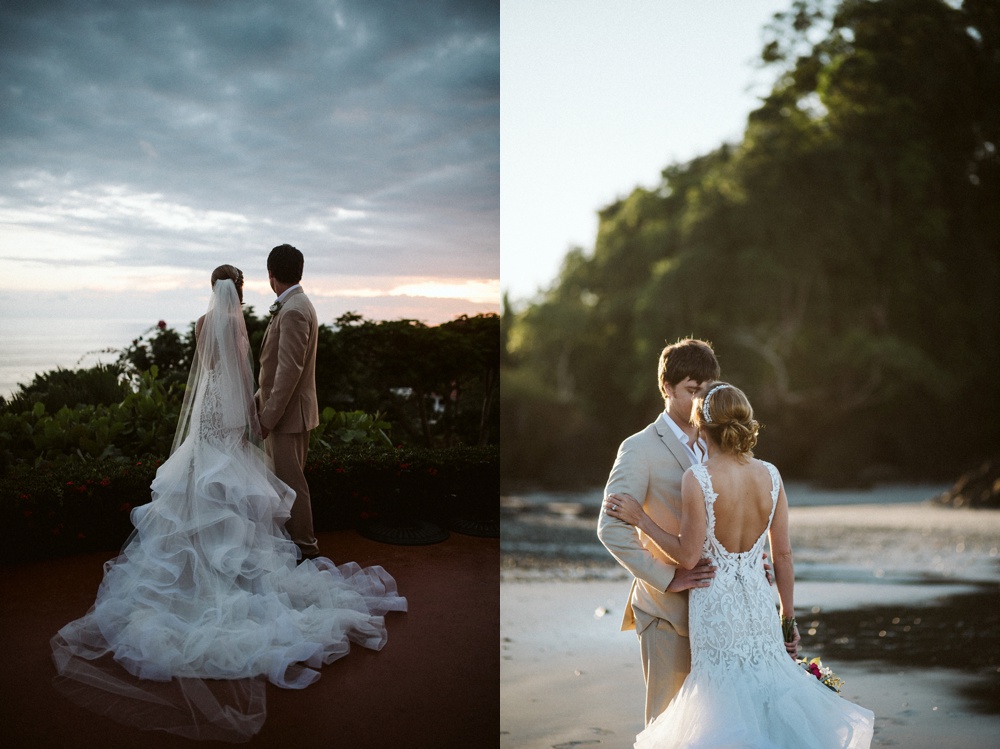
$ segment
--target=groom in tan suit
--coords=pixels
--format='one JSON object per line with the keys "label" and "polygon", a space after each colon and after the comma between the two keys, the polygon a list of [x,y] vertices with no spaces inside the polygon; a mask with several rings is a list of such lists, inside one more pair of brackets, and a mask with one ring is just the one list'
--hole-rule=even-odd
{"label": "groom in tan suit", "polygon": [[270,284],[278,299],[271,307],[272,316],[262,342],[257,406],[267,454],[273,459],[275,474],[297,493],[286,528],[306,559],[319,556],[318,542],[314,534],[310,493],[304,470],[309,442],[309,431],[319,425],[319,417],[315,377],[318,336],[318,323],[316,311],[300,286],[304,262],[302,252],[288,244],[272,248],[267,264]]}
{"label": "groom in tan suit", "polygon": [[[604,493],[612,501],[617,494],[629,494],[643,504],[644,510],[660,527],[671,533],[679,533],[681,512],[681,479],[688,466],[704,460],[707,451],[690,422],[692,402],[704,384],[720,378],[720,367],[710,346],[701,340],[685,339],[666,347],[660,355],[658,376],[666,408],[653,423],[621,444]],[[690,647],[688,637],[688,589],[708,586],[716,571],[705,559],[691,571],[673,566],[650,538],[631,525],[600,512],[597,535],[609,551],[634,577],[622,624],[622,630],[637,630],[646,686],[645,719],[647,724],[665,709],[690,671]]]}

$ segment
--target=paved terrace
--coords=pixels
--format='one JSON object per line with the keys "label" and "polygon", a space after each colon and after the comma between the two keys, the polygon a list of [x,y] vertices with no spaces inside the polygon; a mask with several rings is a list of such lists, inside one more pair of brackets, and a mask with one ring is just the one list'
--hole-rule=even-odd
{"label": "paved terrace", "polygon": [[[378,654],[356,646],[349,655],[323,668],[320,680],[304,690],[284,690],[268,684],[268,717],[263,729],[246,746],[252,749],[301,747],[359,749],[394,747],[441,749],[497,746],[499,731],[499,540],[452,533],[446,541],[428,545],[394,545],[368,540],[352,530],[318,534],[322,552],[338,564],[354,560],[362,566],[381,564],[396,578],[400,593],[408,598],[409,612],[387,615],[388,643]],[[48,641],[62,625],[84,614],[92,604],[108,554],[102,553],[0,567],[0,636],[4,652],[4,674],[0,682],[0,733],[4,747],[96,749],[236,746],[219,742],[195,742],[164,733],[127,728],[76,706],[53,689],[54,672]]]}

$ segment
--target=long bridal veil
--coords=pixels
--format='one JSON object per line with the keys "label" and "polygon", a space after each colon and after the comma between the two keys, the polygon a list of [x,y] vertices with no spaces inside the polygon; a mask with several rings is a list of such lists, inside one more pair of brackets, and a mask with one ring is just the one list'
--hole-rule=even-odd
{"label": "long bridal veil", "polygon": [[319,678],[319,667],[347,654],[351,643],[378,650],[386,643],[385,613],[407,609],[392,577],[381,568],[308,560],[296,565],[298,551],[284,529],[295,493],[269,470],[259,443],[259,430],[253,398],[253,368],[240,302],[232,280],[216,281],[211,302],[198,332],[196,352],[172,450],[151,484],[152,502],[132,509],[133,532],[117,558],[107,562],[94,605],[85,616],[64,626],[51,641],[59,690],[87,708],[136,727],[160,729],[190,738],[246,741],[261,728],[266,716],[265,681],[287,688],[303,688]]}
{"label": "long bridal veil", "polygon": [[241,433],[259,447],[260,443],[260,429],[253,395],[254,389],[253,360],[241,304],[235,285],[231,280],[223,279],[215,283],[209,306],[198,331],[195,351],[171,451],[171,455],[187,440],[191,432],[206,434],[210,430],[230,430]]}

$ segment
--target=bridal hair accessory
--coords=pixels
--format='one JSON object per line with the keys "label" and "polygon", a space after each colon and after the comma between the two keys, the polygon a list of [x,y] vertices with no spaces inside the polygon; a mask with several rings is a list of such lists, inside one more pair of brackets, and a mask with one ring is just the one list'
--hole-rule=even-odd
{"label": "bridal hair accessory", "polygon": [[722,384],[711,389],[705,397],[702,408],[703,421],[706,423],[711,423],[711,420],[709,406],[709,401],[712,395],[719,390],[727,388],[732,386],[726,384]]}

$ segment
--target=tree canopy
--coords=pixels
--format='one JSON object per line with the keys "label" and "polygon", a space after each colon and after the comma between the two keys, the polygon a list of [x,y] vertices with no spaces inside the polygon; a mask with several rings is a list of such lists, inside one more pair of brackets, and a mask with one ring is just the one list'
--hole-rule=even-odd
{"label": "tree canopy", "polygon": [[[500,317],[496,314],[463,315],[434,327],[409,319],[373,321],[354,313],[345,313],[330,326],[321,323],[318,338],[316,386],[320,408],[378,413],[392,422],[394,439],[404,444],[431,447],[449,447],[457,445],[497,445],[499,438],[499,380],[501,353]],[[161,380],[168,385],[184,385],[196,346],[193,322],[184,335],[161,323],[121,351],[118,366],[105,371],[57,372],[36,376],[34,384],[22,388],[9,405],[0,397],[0,411],[10,407],[21,411],[25,402],[45,401],[51,409],[67,404],[117,402],[122,384],[116,380],[122,372],[136,382],[154,365]],[[256,367],[269,317],[258,317],[250,305],[243,311]]]}
{"label": "tree canopy", "polygon": [[517,314],[505,306],[503,390],[503,474],[506,481],[604,480],[619,440],[648,423],[661,406],[656,385],[656,358],[665,344],[688,335],[712,341],[725,379],[745,389],[764,425],[758,455],[775,460],[786,473],[820,481],[862,483],[883,479],[946,479],[995,450],[1000,442],[1000,406],[995,395],[1000,355],[1000,6],[989,0],[968,0],[957,7],[942,0],[844,0],[837,4],[798,0],[769,27],[761,62],[776,72],[772,90],[749,117],[742,141],[663,170],[659,186],[639,189],[602,210],[593,250],[571,249],[553,286]]}

